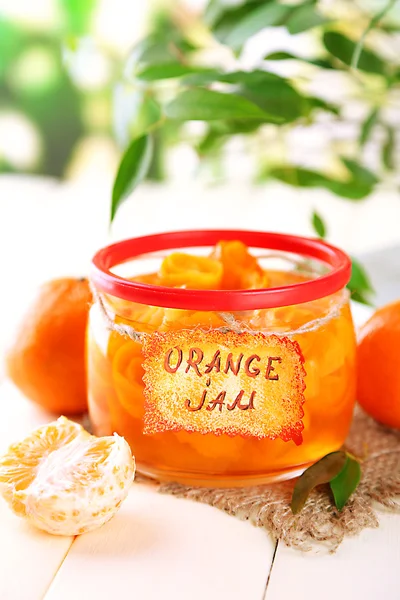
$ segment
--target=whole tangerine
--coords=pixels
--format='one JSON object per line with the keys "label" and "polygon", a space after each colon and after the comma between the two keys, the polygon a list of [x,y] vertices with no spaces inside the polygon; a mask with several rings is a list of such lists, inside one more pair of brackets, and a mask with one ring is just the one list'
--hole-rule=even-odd
{"label": "whole tangerine", "polygon": [[50,412],[60,414],[77,414],[87,411],[87,399],[85,365],[85,335],[89,308],[92,301],[92,297],[87,279],[61,278],[44,283],[39,289],[38,293],[21,322],[13,343],[6,357],[6,367],[9,377],[24,395]]}
{"label": "whole tangerine", "polygon": [[360,330],[357,355],[358,363],[358,402],[367,413],[379,422],[390,427],[400,429],[400,300],[378,309]]}

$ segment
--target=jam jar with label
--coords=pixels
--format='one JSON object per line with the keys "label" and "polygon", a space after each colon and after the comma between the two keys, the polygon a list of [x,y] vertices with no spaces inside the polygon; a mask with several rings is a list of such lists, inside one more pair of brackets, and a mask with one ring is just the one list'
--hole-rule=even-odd
{"label": "jam jar with label", "polygon": [[121,434],[129,442],[141,473],[160,480],[203,486],[245,486],[294,477],[326,454],[342,447],[351,423],[355,399],[355,338],[347,287],[352,265],[346,253],[320,240],[282,234],[248,231],[210,230],[165,233],[122,241],[100,250],[93,259],[91,279],[95,300],[90,312],[87,340],[89,410],[94,432],[99,435]]}

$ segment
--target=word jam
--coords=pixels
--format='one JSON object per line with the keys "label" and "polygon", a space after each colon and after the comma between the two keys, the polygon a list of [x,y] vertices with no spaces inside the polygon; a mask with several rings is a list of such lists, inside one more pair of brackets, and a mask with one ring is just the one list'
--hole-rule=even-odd
{"label": "word jam", "polygon": [[202,393],[200,400],[196,403],[189,399],[185,399],[185,407],[190,411],[195,412],[204,409],[211,412],[217,408],[221,413],[224,405],[228,411],[239,410],[255,410],[255,401],[256,391],[252,391],[247,401],[243,398],[245,390],[241,390],[233,399],[227,401],[227,391],[222,390],[212,400],[207,397],[211,380],[211,373],[223,373],[227,375],[231,373],[235,376],[244,375],[253,379],[261,377],[269,381],[279,381],[279,373],[275,368],[282,362],[282,358],[278,356],[269,356],[262,359],[256,354],[251,354],[246,357],[242,352],[236,356],[230,351],[224,360],[220,350],[216,351],[209,362],[204,361],[204,353],[200,347],[194,347],[189,349],[186,357],[178,345],[167,351],[164,358],[164,369],[171,374],[184,371],[186,373],[193,372],[199,377],[206,376],[205,388]]}

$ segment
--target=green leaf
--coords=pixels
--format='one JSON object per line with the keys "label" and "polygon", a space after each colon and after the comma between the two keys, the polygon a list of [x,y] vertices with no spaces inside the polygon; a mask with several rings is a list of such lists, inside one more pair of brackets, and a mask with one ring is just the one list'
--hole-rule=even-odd
{"label": "green leaf", "polygon": [[295,8],[293,12],[289,17],[286,23],[286,26],[290,34],[296,34],[310,29],[328,22],[329,20],[318,12],[314,6],[310,4],[304,4]]}
{"label": "green leaf", "polygon": [[157,64],[164,64],[172,62],[179,62],[182,55],[186,56],[192,52],[198,49],[185,35],[170,12],[163,10],[151,13],[151,29],[144,39],[138,42],[133,48],[129,54],[125,71],[129,74],[141,69],[146,66]]}
{"label": "green leaf", "polygon": [[283,78],[276,74],[261,70],[256,70],[250,71],[236,71],[225,73],[220,73],[220,74],[217,80],[221,82],[233,84],[240,84],[254,87],[262,85],[269,85],[274,82],[286,82]]}
{"label": "green leaf", "polygon": [[130,138],[137,138],[147,133],[155,128],[157,124],[161,124],[163,118],[160,105],[150,96],[144,95],[142,102],[139,105],[135,120],[134,118],[129,126],[129,130]]}
{"label": "green leaf", "polygon": [[186,76],[181,80],[181,84],[185,86],[204,86],[209,84],[215,81],[219,81],[223,74],[220,70],[212,69],[204,69],[204,71],[194,73]]}
{"label": "green leaf", "polygon": [[226,11],[227,7],[221,0],[209,0],[204,11],[203,16],[204,21],[207,26],[211,28],[215,26],[223,17]]}
{"label": "green leaf", "polygon": [[377,177],[373,172],[368,169],[364,167],[354,160],[343,157],[340,159],[352,175],[354,181],[358,183],[364,184],[367,186],[373,186],[379,181]]}
{"label": "green leaf", "polygon": [[141,87],[120,83],[114,87],[113,104],[113,128],[118,143],[122,148],[126,148],[132,139],[140,137],[149,131],[154,129],[164,121],[161,108],[149,90],[144,89],[143,85]]}
{"label": "green leaf", "polygon": [[145,177],[148,171],[150,165],[152,154],[152,139],[148,134],[144,136],[134,139],[124,154],[119,166],[117,174],[114,183],[112,195],[111,216],[112,223],[118,209],[123,202]]}
{"label": "green leaf", "polygon": [[306,99],[293,88],[290,84],[280,83],[271,83],[268,87],[264,86],[256,87],[252,86],[250,87],[246,86],[242,87],[239,93],[262,109],[275,117],[280,118],[281,122],[289,123],[309,113],[309,106]]}
{"label": "green leaf", "polygon": [[370,295],[374,293],[374,289],[372,285],[369,277],[364,267],[352,256],[352,272],[350,280],[346,287],[350,290],[352,299],[367,305],[371,305],[369,298]]}
{"label": "green leaf", "polygon": [[153,145],[151,161],[146,176],[146,181],[160,182],[166,180],[165,165],[165,150],[164,146],[165,142],[165,129],[155,129],[152,133],[152,139]]}
{"label": "green leaf", "polygon": [[351,299],[359,303],[370,307],[374,306],[370,299],[369,300],[368,296],[360,292],[354,291],[352,292],[351,293]]}
{"label": "green leaf", "polygon": [[256,105],[265,112],[276,117],[276,121],[289,122],[306,115],[314,108],[324,108],[328,111],[328,104],[318,99],[308,99],[303,96],[289,83],[283,78],[273,73],[261,70],[247,71],[236,71],[228,73],[214,70],[202,73],[190,75],[182,80],[183,85],[206,85],[216,81],[237,86],[234,91]]}
{"label": "green leaf", "polygon": [[244,72],[240,71],[226,75],[219,80],[229,83],[236,83],[240,84],[239,93],[258,106],[264,111],[270,114],[275,115],[285,122],[289,122],[308,114],[310,109],[307,99],[303,96],[291,85],[283,78],[274,74],[263,71],[257,70],[252,72]]}
{"label": "green leaf", "polygon": [[227,36],[229,36],[232,29],[244,20],[254,9],[256,3],[247,3],[239,5],[240,6],[229,5],[223,2],[219,2],[217,1],[220,5],[220,10],[218,15],[217,12],[217,8],[214,9],[214,14],[213,21],[210,25],[213,33],[220,43],[225,44]]}
{"label": "green leaf", "polygon": [[257,69],[252,71],[234,71],[228,72],[212,69],[207,69],[202,72],[186,77],[182,82],[183,84],[192,85],[206,85],[213,82],[220,82],[235,85],[244,85],[248,87],[252,87],[269,86],[274,83],[280,85],[290,85],[286,80],[277,74],[262,70]]}
{"label": "green leaf", "polygon": [[354,491],[357,487],[361,478],[361,468],[359,462],[347,455],[347,459],[343,468],[337,476],[330,481],[330,485],[336,506],[339,511],[341,511]]}
{"label": "green leaf", "polygon": [[194,67],[187,66],[177,62],[170,62],[168,63],[154,64],[147,66],[135,73],[135,77],[142,80],[149,81],[169,79],[182,77],[186,75],[195,73],[202,72],[202,69]]}
{"label": "green leaf", "polygon": [[364,267],[354,258],[352,258],[352,273],[351,278],[349,284],[350,289],[366,292],[374,292],[373,288],[368,275]]}
{"label": "green leaf", "polygon": [[386,140],[382,148],[382,159],[383,163],[388,170],[393,170],[395,166],[394,162],[395,140],[395,133],[393,128],[389,126],[386,126],[386,133],[387,135]]}
{"label": "green leaf", "polygon": [[61,0],[60,4],[64,10],[67,29],[69,33],[75,36],[82,36],[86,34],[89,28],[90,22],[97,5],[97,0]]}
{"label": "green leaf", "polygon": [[[155,66],[161,68],[171,64],[179,64],[181,54],[188,55],[194,48],[172,24],[166,24],[164,29],[154,31],[145,38],[137,43],[130,52],[126,61],[125,70],[125,75],[129,77],[136,77],[138,73],[146,73],[147,68]],[[150,69],[148,76],[149,79],[154,75]]]}
{"label": "green leaf", "polygon": [[326,237],[326,230],[327,232],[326,226],[321,216],[315,211],[314,211],[312,215],[312,224],[315,231],[319,237],[324,238]]}
{"label": "green leaf", "polygon": [[[323,42],[328,52],[333,56],[337,58],[350,67],[352,61],[353,55],[356,47],[356,43],[337,31],[329,31],[324,33],[323,38]],[[366,72],[378,74],[385,74],[385,64],[383,60],[372,51],[364,48],[361,52],[358,64],[358,69]]]}
{"label": "green leaf", "polygon": [[337,451],[327,455],[310,467],[300,476],[294,488],[291,503],[291,510],[294,515],[298,514],[304,506],[311,491],[317,486],[321,484],[328,483],[341,472],[346,462],[347,458],[345,451]]}
{"label": "green leaf", "polygon": [[253,7],[259,6],[261,0],[236,0],[232,2],[228,0],[209,0],[203,13],[203,19],[206,25],[212,28],[220,24],[228,16],[236,15],[239,11],[240,16],[236,20],[237,23],[246,13],[251,11]]}
{"label": "green leaf", "polygon": [[[16,23],[5,19],[0,10],[0,79],[2,87],[5,84],[4,73],[9,69],[13,62],[17,60],[20,54],[26,50],[26,38],[22,30]],[[2,100],[5,101],[5,94],[2,90]]]}
{"label": "green leaf", "polygon": [[227,133],[221,133],[220,131],[210,128],[206,134],[202,139],[197,146],[197,151],[200,156],[208,155],[219,151],[223,145],[227,135]]}
{"label": "green leaf", "polygon": [[307,102],[309,105],[311,110],[318,109],[324,110],[333,114],[338,115],[340,114],[340,108],[337,106],[333,104],[329,103],[325,101],[320,98],[314,97],[309,97],[307,98]]}
{"label": "green leaf", "polygon": [[323,59],[311,59],[294,55],[294,54],[282,51],[277,51],[279,52],[274,52],[269,54],[264,57],[264,60],[268,61],[271,60],[297,60],[323,68],[330,69],[334,68],[332,64],[329,60]]}
{"label": "green leaf", "polygon": [[298,187],[324,188],[339,196],[352,200],[361,200],[368,196],[372,191],[372,187],[364,183],[351,180],[345,181],[336,180],[314,171],[298,167],[284,166],[282,167],[276,167],[268,171],[266,174],[285,183]]}
{"label": "green leaf", "polygon": [[233,120],[215,121],[210,122],[207,132],[197,145],[196,149],[200,156],[219,152],[225,142],[228,138],[238,134],[246,134],[251,133],[258,129],[264,122],[256,119],[243,119],[245,120],[237,119]]}
{"label": "green leaf", "polygon": [[344,198],[355,201],[363,200],[371,194],[373,188],[371,186],[364,183],[351,180],[347,182],[338,181],[334,180],[327,180],[325,187],[333,193]]}
{"label": "green leaf", "polygon": [[239,49],[249,38],[264,28],[274,26],[281,25],[292,11],[292,7],[275,2],[268,2],[268,3],[258,6],[236,24],[225,38],[225,43],[229,46],[235,49]]}
{"label": "green leaf", "polygon": [[371,134],[372,130],[376,123],[378,118],[379,112],[377,108],[374,108],[369,114],[366,119],[363,123],[361,127],[359,139],[359,144],[361,147],[364,146],[369,139]]}
{"label": "green leaf", "polygon": [[128,75],[135,75],[136,71],[155,64],[161,64],[176,63],[176,57],[172,55],[170,48],[167,42],[154,35],[149,35],[149,36],[135,45],[130,52],[126,61],[125,72]]}
{"label": "green leaf", "polygon": [[291,53],[284,51],[278,51],[267,54],[264,58],[264,60],[279,60],[277,61],[284,60],[304,60],[304,59]]}
{"label": "green leaf", "polygon": [[192,89],[184,91],[180,94],[166,106],[165,110],[166,116],[172,119],[189,120],[201,120],[208,121],[230,119],[257,119],[267,122],[279,122],[276,117],[269,115],[247,99],[233,94],[226,94],[214,91],[203,89]]}
{"label": "green leaf", "polygon": [[239,134],[243,135],[252,133],[258,129],[264,122],[256,119],[244,119],[246,120],[236,119],[237,120],[215,121],[210,122],[207,132],[197,145],[196,149],[199,155],[203,156],[211,154],[215,154],[219,152],[226,141],[231,137]]}

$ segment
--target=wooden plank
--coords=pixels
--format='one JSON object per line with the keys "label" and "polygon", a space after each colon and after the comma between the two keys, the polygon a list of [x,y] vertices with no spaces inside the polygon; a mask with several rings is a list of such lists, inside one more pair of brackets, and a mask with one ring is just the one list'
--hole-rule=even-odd
{"label": "wooden plank", "polygon": [[400,596],[400,571],[398,567],[400,563],[400,516],[381,512],[380,517],[380,527],[376,529],[367,529],[361,532],[359,536],[346,539],[335,554],[321,554],[302,553],[289,548],[281,542],[278,547],[266,593],[265,600],[279,600],[293,598],[297,600],[326,600],[351,599],[374,600],[380,599],[389,600],[398,600]]}
{"label": "wooden plank", "polygon": [[30,526],[21,519],[13,515],[4,501],[0,497],[0,599],[5,600],[41,600],[45,594],[73,541],[73,537],[56,537],[40,531]]}
{"label": "wooden plank", "polygon": [[153,600],[157,598],[173,598],[177,600],[220,600],[225,597],[234,600],[260,600],[263,595],[274,550],[274,544],[264,532],[208,506],[159,494],[149,486],[135,484],[128,498],[115,518],[101,529],[77,538],[49,590],[45,600],[85,600],[90,597],[99,600],[108,600],[112,597],[130,597],[142,600]]}
{"label": "wooden plank", "polygon": [[[37,600],[42,599],[53,578],[73,542],[73,537],[57,537],[49,535],[30,526],[12,513],[1,497],[0,499],[0,598],[6,600]],[[10,443],[22,438],[34,428],[55,417],[43,412],[25,399],[11,383],[5,381],[0,387],[0,404],[1,408],[0,429],[0,453],[4,452]]]}
{"label": "wooden plank", "polygon": [[38,407],[33,403],[26,399],[10,381],[6,379],[0,386],[0,454],[4,453],[10,444],[24,438],[28,434],[34,429],[57,418],[57,417],[46,412]]}

